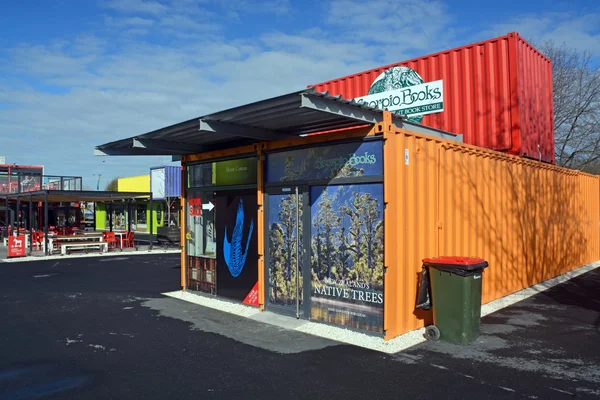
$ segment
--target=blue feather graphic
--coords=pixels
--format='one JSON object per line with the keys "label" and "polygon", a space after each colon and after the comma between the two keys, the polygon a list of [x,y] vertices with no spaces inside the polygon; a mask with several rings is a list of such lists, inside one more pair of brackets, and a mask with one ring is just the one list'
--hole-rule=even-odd
{"label": "blue feather graphic", "polygon": [[233,230],[231,241],[228,240],[228,236],[227,225],[225,228],[225,232],[223,246],[223,253],[226,264],[230,272],[233,277],[238,277],[243,270],[246,260],[253,230],[253,220],[251,218],[248,236],[246,241],[245,252],[242,251],[244,216],[243,200],[240,200],[237,211],[236,220],[236,224]]}

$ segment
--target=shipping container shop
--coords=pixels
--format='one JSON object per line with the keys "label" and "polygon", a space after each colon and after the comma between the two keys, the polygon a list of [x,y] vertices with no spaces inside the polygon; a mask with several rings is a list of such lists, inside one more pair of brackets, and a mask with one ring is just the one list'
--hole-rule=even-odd
{"label": "shipping container shop", "polygon": [[416,310],[417,280],[424,258],[445,255],[478,256],[490,261],[483,277],[483,303],[488,302],[596,260],[600,259],[600,177],[463,143],[463,136],[407,120],[403,116],[321,93],[311,88],[200,117],[141,135],[96,146],[95,155],[171,155],[182,161],[181,289],[203,296],[216,296],[301,319],[336,325],[390,339],[431,322],[430,311]]}
{"label": "shipping container shop", "polygon": [[159,166],[150,168],[150,174],[118,178],[117,192],[152,192],[152,206],[149,198],[139,198],[128,201],[120,200],[97,204],[95,210],[95,229],[109,231],[112,224],[112,230],[119,231],[150,232],[150,224],[152,228],[152,233],[158,235],[157,240],[162,241],[169,241],[172,231],[178,236],[170,241],[179,242],[179,222],[181,183],[180,166]]}
{"label": "shipping container shop", "polygon": [[431,127],[463,135],[465,143],[550,163],[555,163],[554,145],[552,65],[550,61],[515,32],[504,36],[381,67],[351,75],[312,85],[319,92],[327,92],[333,96],[341,95],[345,99],[353,99],[406,116],[410,120]]}

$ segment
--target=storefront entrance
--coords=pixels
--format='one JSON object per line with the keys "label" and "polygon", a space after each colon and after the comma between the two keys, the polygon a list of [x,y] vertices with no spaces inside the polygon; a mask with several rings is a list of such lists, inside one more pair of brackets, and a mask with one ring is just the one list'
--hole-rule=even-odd
{"label": "storefront entrance", "polygon": [[383,333],[383,275],[384,271],[383,252],[383,162],[381,141],[355,142],[270,153],[266,159],[265,220],[265,307],[269,310],[293,316],[381,334]]}
{"label": "storefront entrance", "polygon": [[186,245],[186,286],[188,290],[207,293],[242,303],[258,283],[258,248],[256,171],[257,157],[251,157],[196,164],[188,167],[187,176],[185,233]]}
{"label": "storefront entrance", "polygon": [[306,218],[309,214],[308,209],[308,193],[305,187],[291,186],[289,187],[275,188],[267,190],[266,207],[267,211],[266,220],[268,224],[268,240],[266,244],[267,259],[266,268],[266,274],[268,285],[267,308],[272,309],[301,318],[310,314],[309,301],[310,288],[309,274],[306,269],[309,264],[309,254],[306,250],[310,244],[305,242],[309,236],[302,234],[309,231],[306,224]]}

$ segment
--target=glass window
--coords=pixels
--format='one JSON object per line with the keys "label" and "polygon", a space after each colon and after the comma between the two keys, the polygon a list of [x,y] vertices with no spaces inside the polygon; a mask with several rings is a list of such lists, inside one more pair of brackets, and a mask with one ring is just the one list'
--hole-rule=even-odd
{"label": "glass window", "polygon": [[370,176],[383,176],[383,146],[381,141],[372,141],[370,142],[357,142],[295,150],[284,152],[272,153],[267,156],[266,179],[267,183],[306,180],[330,180],[338,178],[344,178]]}
{"label": "glass window", "polygon": [[145,204],[136,204],[136,217],[135,221],[138,228],[141,227],[145,227],[147,223],[147,205]]}
{"label": "glass window", "polygon": [[200,164],[188,166],[188,187],[203,187],[212,186],[212,162],[207,164]]}
{"label": "glass window", "polygon": [[187,202],[186,214],[187,222],[185,235],[188,264],[188,281],[187,286],[191,289],[215,294],[216,290],[216,261],[217,247],[215,227],[214,194],[211,192],[203,193],[190,193]]}
{"label": "glass window", "polygon": [[221,186],[238,185],[255,184],[257,181],[257,157],[246,158],[191,165],[187,167],[188,175],[188,187],[202,187]]}
{"label": "glass window", "polygon": [[112,213],[112,224],[113,230],[125,230],[127,225],[126,218],[126,209],[125,205],[113,203],[112,205],[107,204],[106,209],[106,217],[105,226],[107,230],[110,229],[110,216]]}
{"label": "glass window", "polygon": [[207,256],[212,258],[216,258],[216,239],[214,227],[214,208],[210,208],[214,203],[214,197],[212,192],[206,192],[204,193],[191,195],[188,199],[187,216],[188,220],[186,236],[188,255],[193,256]]}

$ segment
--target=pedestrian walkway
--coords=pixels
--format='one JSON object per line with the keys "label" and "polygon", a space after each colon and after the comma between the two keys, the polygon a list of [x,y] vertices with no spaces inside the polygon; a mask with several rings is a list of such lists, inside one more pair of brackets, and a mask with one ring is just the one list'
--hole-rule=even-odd
{"label": "pedestrian walkway", "polygon": [[[292,331],[305,333],[326,339],[382,352],[392,354],[408,349],[425,341],[424,335],[425,329],[421,328],[387,341],[382,338],[337,326],[315,322],[303,319],[299,320],[290,316],[284,316],[267,311],[259,312],[256,308],[237,303],[228,302],[214,297],[179,290],[162,294],[205,307],[210,308],[269,324]],[[580,275],[600,267],[600,261],[580,268],[557,277],[488,303],[482,306],[481,315],[485,316],[541,293],[546,290]]]}
{"label": "pedestrian walkway", "polygon": [[600,268],[595,269],[487,316],[482,319],[482,334],[472,345],[462,346],[439,342],[426,342],[398,356],[397,359],[411,363],[425,363],[436,369],[444,370],[457,379],[467,382],[475,380],[514,394],[520,398],[562,398],[596,396],[600,398],[600,281]]}

